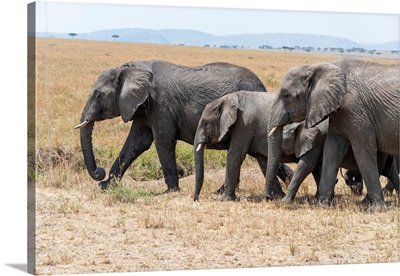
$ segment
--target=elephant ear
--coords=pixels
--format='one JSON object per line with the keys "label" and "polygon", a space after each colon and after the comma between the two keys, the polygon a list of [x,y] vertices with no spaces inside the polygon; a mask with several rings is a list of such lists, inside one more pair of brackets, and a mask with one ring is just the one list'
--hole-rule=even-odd
{"label": "elephant ear", "polygon": [[220,135],[218,141],[219,142],[223,139],[229,130],[230,127],[236,122],[237,116],[238,107],[239,107],[238,95],[229,95],[224,101],[223,100],[219,106],[218,106],[216,111],[220,117]]}
{"label": "elephant ear", "polygon": [[306,121],[306,128],[308,128],[316,125],[331,113],[340,107],[346,91],[346,76],[342,69],[335,65],[328,63],[316,63],[318,64],[309,65],[307,70],[304,71],[305,76],[303,78],[308,88],[308,95]]}
{"label": "elephant ear", "polygon": [[305,128],[305,124],[301,122],[296,129],[295,134],[295,141],[294,145],[295,153],[296,157],[299,158],[313,148],[316,147],[321,140],[323,135],[319,128],[316,126],[309,128]]}
{"label": "elephant ear", "polygon": [[286,155],[291,155],[295,153],[294,151],[294,147],[296,136],[296,131],[300,124],[304,124],[303,123],[295,122],[296,123],[291,123],[284,126],[283,125],[282,142],[282,152]]}
{"label": "elephant ear", "polygon": [[120,91],[118,101],[119,108],[122,118],[125,123],[131,120],[138,107],[145,102],[149,95],[150,91],[150,87],[153,79],[153,75],[151,71],[145,69],[141,69],[132,67],[125,67],[121,69],[117,78],[119,90]]}

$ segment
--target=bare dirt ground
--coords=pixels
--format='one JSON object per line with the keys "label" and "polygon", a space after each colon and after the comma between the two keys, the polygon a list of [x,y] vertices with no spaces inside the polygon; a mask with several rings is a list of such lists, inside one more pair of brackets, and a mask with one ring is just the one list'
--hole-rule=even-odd
{"label": "bare dirt ground", "polygon": [[38,187],[36,191],[37,209],[37,225],[37,274],[62,274],[149,271],[288,266],[335,264],[358,264],[399,262],[399,208],[397,195],[386,197],[391,206],[387,212],[371,214],[359,203],[363,197],[353,196],[340,177],[336,187],[337,203],[335,207],[326,208],[316,207],[312,201],[315,190],[313,179],[308,178],[301,188],[295,203],[283,206],[279,201],[267,202],[261,199],[264,179],[256,166],[248,163],[242,171],[238,202],[218,202],[218,196],[213,193],[224,180],[224,170],[207,172],[204,186],[199,202],[193,202],[192,196],[194,183],[193,175],[180,180],[182,191],[178,193],[160,194],[166,187],[163,180],[142,182],[125,179],[123,185],[144,193],[129,204],[107,192],[101,192],[95,183],[86,179],[69,188]]}

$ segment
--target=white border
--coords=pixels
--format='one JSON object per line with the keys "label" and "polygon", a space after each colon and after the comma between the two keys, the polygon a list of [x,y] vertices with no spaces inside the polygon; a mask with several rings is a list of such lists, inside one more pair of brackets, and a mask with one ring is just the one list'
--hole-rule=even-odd
{"label": "white border", "polygon": [[[2,121],[0,149],[2,177],[0,194],[1,224],[0,246],[1,250],[0,275],[26,275],[26,272],[16,269],[15,264],[19,267],[27,262],[26,245],[27,241],[26,182],[26,166],[25,162],[27,149],[26,134],[27,103],[26,98],[27,77],[26,72],[26,60],[27,4],[33,1],[22,0],[2,1],[0,20],[2,40],[2,46],[0,51],[2,55],[1,66],[2,94],[7,98],[2,98],[0,110]],[[352,12],[394,14],[400,14],[400,6],[396,0],[381,0],[377,1],[367,0],[336,0],[332,1],[298,0],[281,0],[271,1],[249,0],[243,1],[230,0],[226,1],[220,0],[116,0],[84,0],[80,1],[72,0],[58,1],[51,0],[47,2],[74,2],[97,3],[130,4],[176,6],[239,8],[286,10]],[[385,272],[395,273],[400,270],[400,263],[390,264],[299,267],[292,267],[257,269],[236,269],[232,271],[240,274],[249,273],[257,275],[288,273],[313,275],[346,273],[369,275]],[[119,273],[115,275],[203,275],[205,271],[181,271],[175,272]],[[222,272],[232,273],[230,271],[210,270],[208,274],[215,275]],[[83,274],[87,275],[112,275],[110,274]]]}

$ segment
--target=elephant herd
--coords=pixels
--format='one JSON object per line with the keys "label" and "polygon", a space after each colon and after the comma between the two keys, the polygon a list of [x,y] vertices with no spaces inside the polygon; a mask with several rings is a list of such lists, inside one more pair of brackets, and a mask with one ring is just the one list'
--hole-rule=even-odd
{"label": "elephant herd", "polygon": [[[266,92],[265,87],[256,75],[246,68],[223,62],[212,63],[197,67],[188,67],[158,60],[130,62],[101,73],[94,85],[84,108],[79,125],[81,146],[86,167],[92,178],[97,181],[102,189],[114,184],[115,179],[121,179],[131,163],[154,143],[161,165],[168,191],[180,191],[175,152],[177,139],[194,145],[196,178],[194,199],[198,201],[204,178],[204,148],[228,150],[225,181],[220,189],[221,201],[236,200],[235,190],[240,178],[240,167],[247,153],[256,159],[265,178],[265,198],[270,199],[282,195],[285,202],[293,201],[300,185],[307,175],[312,173],[316,183],[318,203],[322,205],[332,203],[339,168],[347,168],[346,183],[358,185],[359,192],[364,181],[367,192],[363,202],[370,203],[372,211],[385,209],[384,193],[379,178],[381,174],[389,179],[385,191],[399,193],[399,117],[400,65],[387,65],[348,58],[344,58],[330,62],[318,63],[289,68],[285,75],[278,92]],[[106,179],[105,170],[96,164],[91,137],[95,121],[113,118],[120,115],[125,123],[132,121],[132,127],[118,157],[112,166]],[[287,194],[283,193],[277,176],[289,184]],[[297,162],[297,169],[293,173],[286,163]]]}

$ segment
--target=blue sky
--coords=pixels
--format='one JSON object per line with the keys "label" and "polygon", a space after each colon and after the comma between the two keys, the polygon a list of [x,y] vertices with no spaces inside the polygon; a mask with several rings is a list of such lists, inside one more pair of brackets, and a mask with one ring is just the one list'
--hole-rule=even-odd
{"label": "blue sky", "polygon": [[[86,0],[84,3],[73,1],[58,2],[50,1],[37,3],[37,31],[44,31],[62,33],[70,32],[81,33],[107,29],[122,28],[141,28],[162,29],[166,28],[189,29],[207,32],[216,35],[255,33],[300,33],[326,35],[346,38],[361,43],[381,43],[399,40],[399,33],[400,17],[395,10],[388,8],[387,13],[355,12],[351,11],[337,12],[338,9],[321,8],[322,12],[313,10],[312,6],[305,5],[304,9],[312,11],[296,11],[289,8],[273,9],[277,6],[272,4],[254,8],[250,5],[246,7],[235,5],[219,4],[218,8],[193,7],[193,0],[175,4],[171,1],[117,1],[121,4],[111,4]],[[154,3],[164,3],[164,6],[154,6]],[[369,1],[358,2],[363,4],[359,10]],[[177,6],[165,5],[169,2]],[[356,0],[348,0],[346,5],[351,2]]]}

